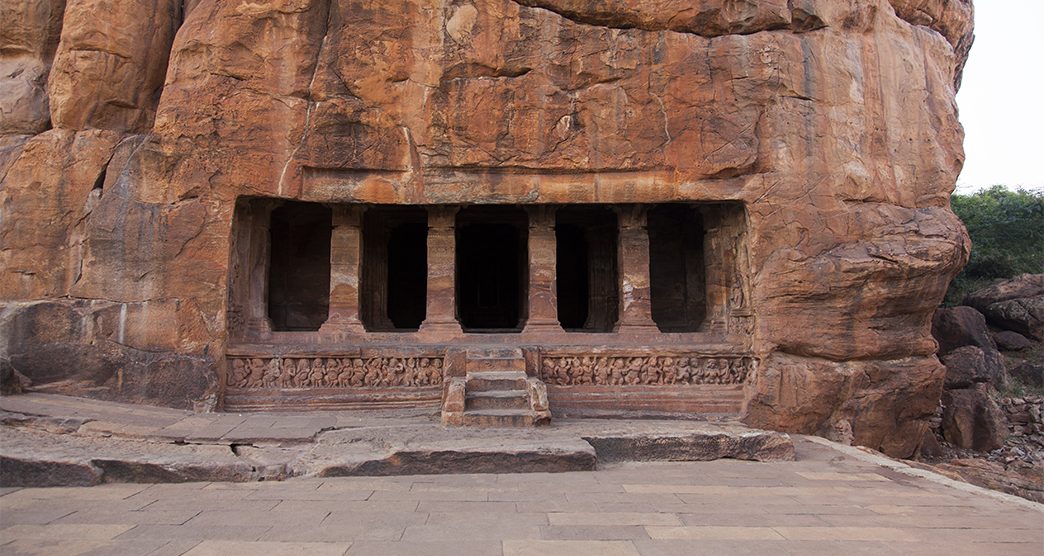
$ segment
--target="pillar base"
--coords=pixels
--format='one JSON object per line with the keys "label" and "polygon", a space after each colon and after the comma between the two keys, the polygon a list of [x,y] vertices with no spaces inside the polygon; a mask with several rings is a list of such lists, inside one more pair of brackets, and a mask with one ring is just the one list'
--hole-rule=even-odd
{"label": "pillar base", "polygon": [[460,336],[464,334],[463,330],[459,322],[454,321],[452,322],[438,322],[430,323],[426,322],[422,323],[417,333],[425,336],[453,337]]}
{"label": "pillar base", "polygon": [[319,333],[325,335],[350,336],[366,334],[366,330],[361,322],[357,320],[337,319],[331,318],[321,325],[319,329]]}
{"label": "pillar base", "polygon": [[532,335],[536,334],[540,335],[559,334],[565,333],[565,331],[557,320],[555,321],[545,321],[535,322],[531,321],[526,324],[522,332],[523,335]]}
{"label": "pillar base", "polygon": [[661,333],[655,323],[643,323],[641,324],[620,324],[615,333],[621,334],[638,335],[640,336],[657,334]]}

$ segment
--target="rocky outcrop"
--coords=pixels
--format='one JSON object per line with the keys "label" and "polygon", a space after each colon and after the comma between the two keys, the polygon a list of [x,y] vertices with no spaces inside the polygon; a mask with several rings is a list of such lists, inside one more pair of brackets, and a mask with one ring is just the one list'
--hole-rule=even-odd
{"label": "rocky outcrop", "polygon": [[990,451],[1003,446],[1009,433],[1007,421],[1003,412],[990,396],[985,388],[945,390],[942,399],[943,406],[942,431],[947,441],[959,448],[968,448],[984,452]]}
{"label": "rocky outcrop", "polygon": [[932,334],[938,343],[938,355],[944,355],[962,346],[975,346],[984,350],[996,351],[996,346],[989,333],[985,317],[974,308],[966,306],[940,308],[935,311],[932,323]]}
{"label": "rocky outcrop", "polygon": [[67,0],[61,37],[48,83],[51,117],[56,127],[71,129],[99,128],[125,132],[145,131],[151,127],[164,80],[171,45],[182,18],[182,0]]}
{"label": "rocky outcrop", "polygon": [[47,91],[47,82],[52,60],[58,47],[66,0],[9,0],[0,4],[0,136],[41,133],[50,127],[49,102]]}
{"label": "rocky outcrop", "polygon": [[[749,387],[749,422],[770,428],[830,434],[903,456],[913,453],[941,389],[944,376],[929,329],[932,313],[969,253],[967,234],[947,204],[963,160],[954,86],[971,40],[971,4],[963,0],[829,0],[742,2],[507,0],[374,2],[370,0],[197,0],[13,0],[0,11],[0,108],[0,298],[5,348],[13,365],[36,383],[65,384],[70,392],[180,406],[212,407],[218,397],[230,315],[228,282],[235,202],[245,196],[337,203],[578,203],[741,202],[745,207],[748,240],[741,262],[751,315],[742,335],[760,364]],[[45,331],[35,343],[23,344],[33,326]]]}
{"label": "rocky outcrop", "polygon": [[1040,341],[1044,341],[1044,274],[1025,274],[972,293],[967,296],[965,303],[976,308],[983,313],[991,324],[1000,328],[1017,332]]}
{"label": "rocky outcrop", "polygon": [[747,420],[749,424],[797,432],[815,433],[836,441],[874,447],[891,454],[913,454],[927,429],[929,420],[936,410],[946,369],[933,357],[911,358],[894,361],[872,361],[834,362],[778,354],[766,361],[754,387],[755,393],[749,403]]}
{"label": "rocky outcrop", "polygon": [[1009,493],[1039,502],[1044,502],[1044,419],[1044,396],[1005,397],[998,400],[997,404],[1006,417],[1009,433],[1003,446],[988,453],[975,452],[951,446],[937,446],[934,452],[926,453],[922,444],[922,456],[933,463],[934,470],[977,485]]}
{"label": "rocky outcrop", "polygon": [[1044,388],[1044,362],[1036,361],[1023,361],[1012,367],[1009,371],[1010,376],[1021,384],[1033,388],[1039,389]]}
{"label": "rocky outcrop", "polygon": [[950,389],[970,388],[977,384],[988,384],[998,389],[1007,383],[1005,362],[1002,355],[995,350],[984,350],[974,346],[963,346],[952,351],[940,359],[946,368],[945,388]]}
{"label": "rocky outcrop", "polygon": [[1022,351],[1034,347],[1036,344],[1022,335],[1016,332],[1008,330],[1003,330],[993,333],[991,336],[1000,351]]}

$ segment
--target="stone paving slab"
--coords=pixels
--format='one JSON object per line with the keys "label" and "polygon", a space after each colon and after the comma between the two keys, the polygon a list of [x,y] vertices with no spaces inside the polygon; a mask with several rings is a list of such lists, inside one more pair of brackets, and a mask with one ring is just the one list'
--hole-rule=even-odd
{"label": "stone paving slab", "polygon": [[[1044,554],[1044,506],[929,474],[851,448],[801,436],[795,440],[796,460],[772,462],[739,461],[620,463],[585,472],[514,474],[409,475],[390,477],[300,478],[274,483],[201,482],[176,484],[107,484],[90,487],[3,489],[0,493],[0,554],[210,554],[224,556],[243,554],[456,555],[612,555],[665,556],[703,554],[1000,555],[1011,556]],[[529,501],[500,501],[518,494]]]}
{"label": "stone paving slab", "polygon": [[[749,429],[738,424],[691,421],[558,420],[546,427],[510,429],[446,428],[433,414],[415,411],[206,414],[73,398],[50,394],[36,393],[0,398],[0,428],[6,440],[0,446],[0,484],[7,486],[87,485],[112,482],[259,481],[304,476],[375,476],[411,474],[526,472],[558,472],[595,469],[600,463],[634,460],[691,461],[731,458],[760,461],[793,459],[793,443],[787,434]],[[523,501],[520,495],[502,501]]]}

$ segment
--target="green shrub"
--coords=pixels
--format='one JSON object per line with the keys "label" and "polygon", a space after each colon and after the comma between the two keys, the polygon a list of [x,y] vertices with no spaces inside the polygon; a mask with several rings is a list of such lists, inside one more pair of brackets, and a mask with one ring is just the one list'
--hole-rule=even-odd
{"label": "green shrub", "polygon": [[965,224],[972,239],[972,250],[969,263],[952,283],[946,297],[946,304],[959,304],[966,294],[1002,279],[1010,278],[1023,273],[1044,273],[1044,192],[1033,192],[1020,189],[1013,191],[1002,186],[993,187],[970,195],[954,194],[951,198],[952,208]]}

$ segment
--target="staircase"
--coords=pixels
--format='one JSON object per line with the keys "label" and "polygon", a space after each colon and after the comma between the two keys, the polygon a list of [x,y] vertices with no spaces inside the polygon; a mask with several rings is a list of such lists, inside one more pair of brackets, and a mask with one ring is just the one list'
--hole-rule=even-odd
{"label": "staircase", "polygon": [[518,427],[545,424],[550,420],[545,384],[537,378],[526,376],[525,361],[520,348],[479,348],[466,350],[466,377],[454,377],[448,382],[443,406],[442,421],[444,425],[457,425],[487,427]]}

